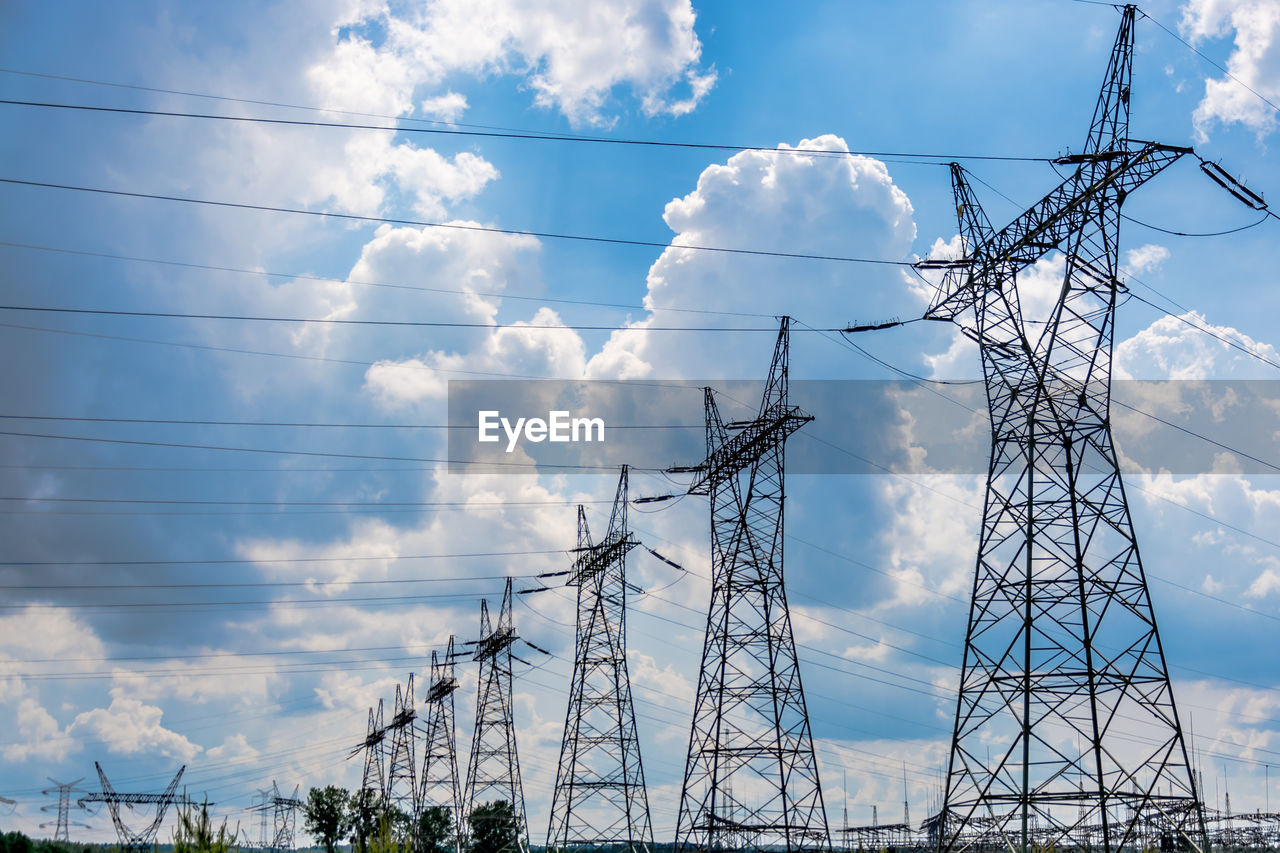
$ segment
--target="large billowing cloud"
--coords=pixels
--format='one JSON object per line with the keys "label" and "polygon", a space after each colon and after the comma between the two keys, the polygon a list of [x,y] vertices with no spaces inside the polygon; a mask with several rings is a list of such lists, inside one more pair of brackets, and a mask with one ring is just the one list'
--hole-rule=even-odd
{"label": "large billowing cloud", "polygon": [[[756,375],[768,361],[768,338],[756,335],[676,335],[644,331],[653,326],[726,325],[772,325],[774,316],[786,313],[815,322],[849,322],[856,318],[883,317],[895,311],[919,310],[924,291],[909,289],[896,269],[837,262],[783,260],[690,250],[680,246],[711,246],[896,260],[906,256],[916,235],[911,201],[894,183],[883,163],[866,157],[848,155],[846,142],[835,135],[802,140],[797,148],[841,152],[833,155],[788,153],[791,146],[784,144],[774,151],[746,151],[704,169],[693,192],[669,202],[662,216],[676,235],[648,272],[645,303],[650,315],[615,333],[587,367],[592,377],[691,376],[690,371],[706,371],[706,375]],[[755,314],[746,318],[707,317],[665,309],[687,308]]]}
{"label": "large billowing cloud", "polygon": [[109,752],[122,755],[136,755],[140,753],[153,753],[189,761],[202,749],[181,734],[165,728],[162,723],[164,711],[158,706],[144,704],[140,700],[117,696],[114,689],[110,707],[94,709],[77,715],[68,732],[93,737],[106,746]]}
{"label": "large billowing cloud", "polygon": [[1226,63],[1230,76],[1207,80],[1204,95],[1193,116],[1197,136],[1203,143],[1214,124],[1227,125],[1237,123],[1254,130],[1260,138],[1276,128],[1276,110],[1262,99],[1280,100],[1280,6],[1270,0],[1191,0],[1183,8],[1180,30],[1195,44],[1209,38],[1225,37],[1234,30],[1234,48]]}
{"label": "large billowing cloud", "polygon": [[1117,344],[1115,360],[1115,378],[1219,379],[1274,378],[1274,369],[1258,359],[1280,360],[1280,353],[1272,346],[1230,327],[1213,325],[1199,312],[1191,311],[1178,316],[1163,316],[1132,337]]}
{"label": "large billowing cloud", "polygon": [[[452,73],[487,74],[511,73],[525,76],[539,106],[558,109],[575,124],[605,124],[611,97],[616,87],[628,87],[636,94],[645,115],[680,115],[691,111],[716,82],[715,70],[701,67],[701,44],[694,30],[695,14],[688,0],[605,0],[585,5],[564,0],[436,0],[402,16],[383,3],[354,3],[333,27],[339,41],[332,55],[310,69],[310,76],[330,107],[395,114],[411,112],[416,88],[423,83],[438,83]],[[460,116],[460,102],[446,93],[429,98],[427,111]]]}
{"label": "large billowing cloud", "polygon": [[[766,364],[772,341],[768,334],[687,335],[649,330],[656,326],[740,325],[772,327],[778,314],[842,321],[919,310],[924,298],[923,284],[907,282],[897,269],[833,262],[788,260],[681,249],[682,245],[722,246],[887,259],[905,257],[916,234],[911,203],[878,160],[848,155],[844,140],[830,135],[801,141],[799,148],[829,150],[837,154],[797,154],[786,144],[773,151],[745,151],[704,170],[694,191],[667,204],[663,217],[676,235],[649,270],[645,300],[647,316],[613,333],[599,352],[587,359],[582,339],[571,330],[534,331],[532,327],[559,325],[559,315],[547,308],[539,309],[528,322],[496,330],[458,350],[435,350],[406,359],[381,361],[366,372],[366,388],[379,402],[393,407],[442,398],[447,377],[489,373],[602,378],[733,376],[755,375]],[[496,311],[496,301],[477,298],[467,303],[478,318]],[[669,308],[749,313],[754,316],[730,319]],[[476,276],[488,289],[507,269],[492,275],[478,266]]]}

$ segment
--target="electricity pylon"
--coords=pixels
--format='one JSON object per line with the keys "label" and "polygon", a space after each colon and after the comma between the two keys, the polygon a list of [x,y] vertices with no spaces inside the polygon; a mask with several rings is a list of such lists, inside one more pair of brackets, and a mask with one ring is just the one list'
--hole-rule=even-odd
{"label": "electricity pylon", "polygon": [[[118,835],[119,845],[123,853],[142,853],[151,849],[169,807],[174,804],[195,805],[183,797],[174,793],[185,770],[185,764],[180,768],[165,790],[159,794],[135,793],[118,793],[112,787],[99,763],[95,761],[95,768],[100,779],[101,791],[81,798],[80,802],[101,802],[106,804]],[[120,816],[120,808],[122,804],[131,810],[138,805],[153,805],[155,809],[152,821],[141,831],[135,832],[126,827]]]}
{"label": "electricity pylon", "polygon": [[273,779],[271,802],[274,809],[274,837],[273,848],[278,851],[290,851],[295,848],[296,838],[296,813],[305,805],[299,797],[300,785],[296,785],[291,797],[282,796],[275,781]]}
{"label": "electricity pylon", "polygon": [[460,853],[460,841],[463,835],[462,793],[460,788],[457,761],[454,694],[459,686],[456,676],[455,639],[451,634],[442,660],[436,650],[432,650],[430,683],[426,699],[428,718],[420,779],[418,814],[422,814],[432,808],[446,808],[454,824],[454,853]]}
{"label": "electricity pylon", "polygon": [[628,468],[623,465],[607,532],[599,543],[592,544],[583,506],[578,506],[578,541],[567,585],[577,587],[577,616],[575,662],[549,825],[547,847],[557,851],[588,848],[647,852],[654,843],[626,662],[625,616],[626,598],[625,556],[638,543],[627,528]]}
{"label": "electricity pylon", "polygon": [[[69,827],[74,826],[88,828],[88,824],[70,822],[71,794],[76,793],[87,794],[88,792],[75,788],[83,778],[66,783],[59,782],[51,777],[47,777],[54,787],[42,791],[43,796],[57,792],[58,796],[58,804],[56,808],[57,818],[54,824],[55,832],[53,840],[57,842],[70,843],[69,834]],[[51,811],[56,807],[42,805],[41,810],[46,812]],[[77,800],[76,807],[81,809],[85,808],[83,800]],[[41,823],[40,828],[48,828],[51,824]]]}
{"label": "electricity pylon", "polygon": [[[1135,6],[1126,6],[1083,152],[1057,161],[1077,168],[1061,184],[1002,231],[991,229],[958,165],[951,170],[965,257],[951,264],[927,317],[954,320],[979,342],[994,435],[939,838],[939,850],[998,847],[1015,851],[1075,847],[1106,851],[1204,844],[1205,836],[1199,797],[1173,695],[1111,435],[1109,409],[1115,309],[1125,286],[1117,279],[1120,206],[1127,195],[1190,150],[1129,139],[1128,131]],[[1065,281],[1047,318],[1024,319],[1016,274],[1053,250],[1066,255]]]}
{"label": "electricity pylon", "polygon": [[785,591],[783,573],[784,448],[787,437],[813,418],[787,403],[789,318],[783,318],[758,416],[749,422],[723,424],[710,389],[705,391],[707,459],[693,470],[697,474],[688,492],[710,497],[712,541],[712,586],[703,653],[677,824],[678,851],[723,849],[741,838],[743,844],[781,850],[830,849],[829,834]]}
{"label": "electricity pylon", "polygon": [[518,757],[513,712],[513,655],[511,646],[517,638],[512,619],[512,580],[507,578],[497,625],[491,627],[487,601],[481,601],[481,633],[472,658],[480,664],[477,706],[466,788],[464,821],[479,806],[495,801],[505,801],[511,805],[516,819],[520,853],[528,851],[527,823]]}
{"label": "electricity pylon", "polygon": [[416,705],[414,695],[414,676],[410,673],[405,691],[397,684],[392,720],[385,726],[390,738],[387,761],[387,774],[384,804],[392,815],[403,816],[411,821],[411,831],[417,822],[417,794],[415,744],[416,731],[414,723],[416,719]]}
{"label": "electricity pylon", "polygon": [[386,781],[384,771],[384,760],[386,728],[384,724],[384,702],[380,698],[375,709],[369,708],[366,738],[347,756],[351,758],[364,753],[364,764],[361,786],[357,794],[358,827],[357,833],[371,830],[375,812],[380,812],[385,808],[386,794]]}
{"label": "electricity pylon", "polygon": [[[296,785],[292,795],[287,797],[282,795],[274,779],[271,788],[259,790],[259,803],[251,808],[259,812],[260,822],[260,848],[278,851],[294,850],[296,837],[296,812],[304,806],[298,795],[301,787]],[[267,821],[269,815],[272,819],[272,832],[268,836]]]}

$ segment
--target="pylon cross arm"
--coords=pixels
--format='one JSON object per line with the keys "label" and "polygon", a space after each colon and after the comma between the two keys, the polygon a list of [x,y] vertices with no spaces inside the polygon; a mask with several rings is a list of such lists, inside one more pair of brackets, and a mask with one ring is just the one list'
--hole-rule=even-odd
{"label": "pylon cross arm", "polygon": [[582,551],[575,562],[567,585],[582,585],[605,568],[622,557],[640,543],[631,534],[613,533],[603,541]]}
{"label": "pylon cross arm", "polygon": [[714,486],[734,476],[741,470],[753,464],[761,455],[763,448],[775,442],[780,442],[814,418],[797,407],[783,406],[774,406],[759,417],[743,426],[738,432],[714,449],[697,469],[698,475],[688,488],[688,494],[709,494]]}
{"label": "pylon cross arm", "polygon": [[962,272],[951,280],[959,285],[944,289],[925,315],[932,319],[952,319],[979,303],[987,289],[1006,285],[1018,271],[1033,264],[1050,251],[1061,246],[1096,214],[1092,202],[1107,194],[1126,195],[1194,149],[1152,142],[1143,142],[1132,148],[1117,152],[1108,152],[1105,158],[1092,158],[1019,217],[979,245],[966,247],[970,263],[956,269]]}

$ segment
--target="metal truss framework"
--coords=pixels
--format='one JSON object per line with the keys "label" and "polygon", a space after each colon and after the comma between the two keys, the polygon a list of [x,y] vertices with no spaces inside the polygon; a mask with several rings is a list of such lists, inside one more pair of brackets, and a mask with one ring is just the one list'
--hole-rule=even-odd
{"label": "metal truss framework", "polygon": [[599,543],[592,543],[583,506],[578,506],[578,535],[574,561],[566,585],[578,587],[575,661],[546,844],[552,850],[609,849],[647,852],[654,844],[626,660],[625,616],[627,584],[625,574],[625,556],[638,543],[627,527],[628,469],[623,465],[606,535]]}
{"label": "metal truss framework", "polygon": [[357,795],[361,826],[369,827],[374,812],[382,809],[385,801],[386,789],[386,778],[384,770],[384,760],[386,728],[384,724],[384,705],[380,698],[376,709],[369,708],[366,738],[349,754],[348,758],[364,753],[364,763],[361,786]]}
{"label": "metal truss framework", "polygon": [[281,794],[276,782],[273,780],[270,798],[267,803],[272,810],[274,821],[273,849],[279,851],[293,850],[296,845],[296,814],[304,805],[299,797],[300,785],[296,785],[292,795],[286,797]]}
{"label": "metal truss framework", "polygon": [[[71,794],[76,793],[85,794],[89,792],[75,788],[84,778],[65,783],[59,782],[51,777],[47,777],[54,787],[41,791],[42,795],[48,795],[56,792],[58,796],[58,803],[57,807],[47,806],[42,806],[40,810],[48,812],[56,808],[57,818],[53,825],[55,829],[54,841],[70,843],[69,830],[71,826],[83,827],[87,828],[88,824],[70,822]],[[81,809],[85,808],[83,799],[77,799],[76,807]],[[39,828],[47,828],[52,824],[42,823]]]}
{"label": "metal truss framework", "polygon": [[688,492],[710,496],[712,538],[712,586],[701,667],[678,818],[676,842],[678,851],[768,848],[772,850],[830,849],[829,835],[783,580],[784,445],[788,436],[813,418],[787,403],[789,318],[783,318],[758,416],[750,422],[723,424],[710,388],[705,391],[707,454]]}
{"label": "metal truss framework", "polygon": [[387,749],[387,773],[383,801],[384,805],[394,813],[402,815],[416,825],[417,819],[417,791],[415,745],[415,733],[416,707],[414,691],[414,675],[410,674],[404,692],[397,683],[392,718],[385,728],[389,736],[389,745]]}
{"label": "metal truss framework", "polygon": [[[185,770],[185,764],[180,768],[165,790],[159,794],[137,793],[118,793],[112,787],[99,763],[95,761],[95,768],[100,779],[101,791],[81,798],[80,802],[101,802],[106,804],[117,833],[121,850],[125,853],[142,853],[151,849],[169,807],[176,804],[194,805],[185,798],[174,793]],[[153,805],[155,809],[152,821],[142,831],[135,832],[126,827],[120,816],[121,804],[130,809],[138,805]]]}
{"label": "metal truss framework", "polygon": [[[927,317],[956,321],[972,308],[975,320],[960,325],[980,346],[994,436],[941,821],[934,825],[939,851],[975,848],[1024,851],[1069,846],[1107,851],[1204,846],[1202,813],[1109,429],[1110,383],[1115,309],[1124,287],[1117,277],[1120,206],[1126,196],[1190,150],[1128,138],[1135,7],[1127,5],[1083,152],[1058,161],[1077,169],[1038,203],[998,233],[991,228],[958,165],[951,168],[965,258],[951,264]],[[1054,250],[1065,256],[1065,280],[1047,318],[1024,317],[1016,274]]]}
{"label": "metal truss framework", "polygon": [[[472,658],[479,663],[479,686],[465,797],[464,822],[478,806],[495,801],[505,801],[511,804],[517,821],[520,853],[528,851],[527,821],[520,772],[513,715],[513,644],[517,637],[512,618],[512,580],[507,578],[497,625],[491,626],[487,600],[481,602],[481,633]],[[459,835],[466,833],[466,826],[459,826]]]}
{"label": "metal truss framework", "polygon": [[456,675],[455,639],[451,634],[442,660],[435,649],[431,654],[430,681],[426,701],[428,707],[422,767],[419,779],[419,799],[416,813],[420,815],[435,807],[447,809],[454,823],[454,853],[459,853],[463,826],[462,794],[458,772],[457,761],[454,695],[459,686]]}

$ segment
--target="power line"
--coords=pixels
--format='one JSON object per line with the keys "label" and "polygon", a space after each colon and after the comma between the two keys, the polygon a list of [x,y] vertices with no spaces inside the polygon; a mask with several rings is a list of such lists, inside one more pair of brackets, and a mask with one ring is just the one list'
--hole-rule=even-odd
{"label": "power line", "polygon": [[1266,97],[1233,74],[1226,68],[1208,56],[1168,27],[1145,11],[1139,10],[1144,18],[1149,20],[1162,30],[1192,51],[1202,59],[1223,73],[1228,78],[1254,95],[1274,110],[1280,111],[1280,106]]}
{"label": "power line", "polygon": [[649,248],[669,248],[725,254],[894,266],[912,266],[911,262],[867,258],[681,244],[677,243],[504,228],[452,222],[446,223],[264,205],[201,199],[190,197],[107,189],[0,177],[0,183],[49,189],[56,189],[121,197],[166,201],[232,209],[294,214],[356,222],[378,223],[479,233],[487,233]]}
{"label": "power line", "polygon": [[[492,465],[513,468],[532,468],[613,471],[617,466],[601,465],[507,462],[490,462],[486,460],[455,460],[434,458],[390,456],[316,451],[292,450],[280,448],[255,448],[175,442],[164,442],[50,434],[15,431],[0,431],[0,435],[34,438],[140,446],[208,450],[246,453],[386,461],[396,461],[426,463],[478,465]],[[657,470],[637,467],[633,470]]]}
{"label": "power line", "polygon": [[1153,225],[1136,219],[1125,214],[1120,214],[1121,218],[1145,228],[1169,235],[1184,237],[1211,237],[1228,235],[1251,229],[1265,222],[1272,214],[1268,211],[1264,211],[1262,216],[1254,222],[1234,228],[1212,232],[1201,232],[1197,233],[1172,230]]}
{"label": "power line", "polygon": [[[1213,329],[1205,327],[1193,322],[1184,315],[1179,315],[1132,292],[1128,295],[1166,315],[1183,323],[1200,332],[1216,339],[1230,347],[1272,367],[1280,368],[1280,363],[1246,347],[1241,343],[1230,339],[1222,335]],[[1144,283],[1144,285],[1158,294],[1159,292]],[[1187,309],[1183,309],[1188,313]]]}
{"label": "power line", "polygon": [[[428,429],[437,430],[464,429],[475,430],[475,425],[463,424],[378,423],[299,422],[158,418],[142,418],[0,414],[0,419],[69,422],[129,424],[270,427],[307,428],[394,429]],[[701,424],[609,424],[610,429],[644,430],[657,429],[703,429]]]}
{"label": "power line", "polygon": [[0,604],[0,610],[52,609],[95,610],[137,609],[182,611],[187,608],[207,608],[211,611],[226,609],[236,609],[289,605],[305,609],[325,608],[358,604],[378,604],[382,606],[403,606],[426,601],[472,599],[485,593],[461,592],[389,596],[374,596],[314,599],[254,599],[151,602],[81,602],[59,603],[31,602],[19,604]]}
{"label": "power line", "polygon": [[[184,499],[160,498],[101,498],[0,496],[0,501],[31,503],[114,504],[151,505],[234,506],[267,507],[290,506],[325,507],[411,507],[427,509],[468,509],[477,505],[462,502],[402,501],[369,501],[365,500],[333,501],[246,500]],[[496,508],[521,507],[562,506],[580,502],[567,501],[526,501],[496,502],[491,505]]]}
{"label": "power line", "polygon": [[[441,321],[350,319],[248,315],[95,309],[43,306],[0,305],[0,310],[81,315],[171,319],[266,322],[309,323],[332,325],[390,327],[463,328],[494,330],[512,328],[531,330],[686,332],[711,333],[720,332],[755,333],[774,332],[773,327],[693,327],[560,324],[484,323]],[[810,330],[833,332],[839,329]]]}
{"label": "power line", "polygon": [[178,261],[4,241],[0,241],[0,245],[4,247],[138,263],[144,263],[215,272],[224,272],[273,278],[311,281],[419,292],[474,296],[535,302],[642,311],[705,314],[710,315],[770,318],[774,315],[757,313],[665,306],[648,307],[640,304],[619,303],[541,296],[530,296],[497,291],[480,291],[339,278],[305,273],[290,273],[238,267]]}
{"label": "power line", "polygon": [[[363,580],[267,582],[132,584],[10,584],[0,585],[0,589],[32,591],[41,590],[107,591],[112,590],[161,590],[267,588],[305,588],[335,586],[419,584],[424,583],[450,583],[481,580],[504,580],[509,577],[525,580],[536,578],[536,574],[524,575],[470,575],[463,577],[439,578],[418,578]],[[58,658],[49,661],[88,660],[94,659],[78,659]],[[160,659],[169,659],[174,656],[160,656]],[[335,653],[351,649],[334,649]],[[283,655],[288,652],[276,652]]]}
{"label": "power line", "polygon": [[[201,566],[335,563],[375,561],[394,561],[440,559],[480,558],[558,554],[567,553],[562,549],[521,550],[403,555],[361,555],[334,557],[310,556],[306,557],[255,559],[231,559],[157,560],[81,560],[59,561],[0,561],[0,567],[68,567],[72,566],[89,567]],[[581,501],[565,501],[565,505],[587,502]],[[520,574],[512,577],[525,577]]]}
{"label": "power line", "polygon": [[974,155],[889,151],[853,151],[798,147],[783,148],[764,146],[682,142],[519,131],[488,130],[394,125],[380,125],[188,112],[73,104],[0,98],[0,104],[35,108],[157,117],[164,117],[313,128],[347,129],[430,135],[620,145],[636,147],[740,152],[744,151],[824,156],[894,158],[900,162],[973,160],[1025,162],[1050,162],[1052,158],[1002,155]]}
{"label": "power line", "polygon": [[[253,350],[242,348],[112,335],[0,322],[0,328],[11,328],[26,331],[66,335],[118,342],[133,343],[208,351],[337,364],[365,368],[369,368],[381,362],[375,361],[347,359],[291,353]],[[490,371],[476,371],[454,368],[446,368],[427,365],[394,364],[396,370],[421,370],[437,373],[522,379],[543,379],[551,377]]]}

